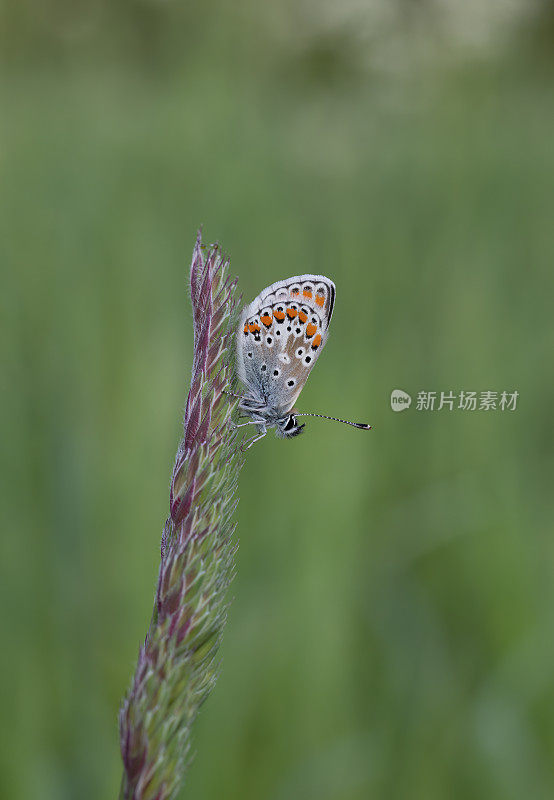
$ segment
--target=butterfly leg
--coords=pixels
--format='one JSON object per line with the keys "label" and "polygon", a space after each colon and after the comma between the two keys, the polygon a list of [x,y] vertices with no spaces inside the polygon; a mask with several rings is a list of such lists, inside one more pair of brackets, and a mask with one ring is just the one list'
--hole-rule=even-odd
{"label": "butterfly leg", "polygon": [[223,393],[236,398],[240,399],[244,399],[244,397],[243,395],[239,395],[234,393],[223,390]]}
{"label": "butterfly leg", "polygon": [[249,442],[245,445],[241,445],[241,449],[244,453],[245,452],[249,449],[250,449],[253,444],[261,439],[266,435],[267,431],[265,428],[262,433],[248,441]]}
{"label": "butterfly leg", "polygon": [[232,422],[233,427],[235,428],[239,428],[250,425],[260,425],[259,421],[252,420],[247,422],[237,424],[237,423]]}

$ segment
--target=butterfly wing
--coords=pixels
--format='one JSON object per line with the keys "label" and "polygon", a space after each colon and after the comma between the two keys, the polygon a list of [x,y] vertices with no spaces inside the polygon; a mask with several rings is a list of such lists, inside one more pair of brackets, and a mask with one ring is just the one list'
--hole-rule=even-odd
{"label": "butterfly wing", "polygon": [[333,311],[336,289],[334,283],[325,276],[307,274],[276,282],[266,289],[243,310],[238,335],[238,373],[250,396],[275,415],[285,414],[291,410],[327,340],[329,326]]}

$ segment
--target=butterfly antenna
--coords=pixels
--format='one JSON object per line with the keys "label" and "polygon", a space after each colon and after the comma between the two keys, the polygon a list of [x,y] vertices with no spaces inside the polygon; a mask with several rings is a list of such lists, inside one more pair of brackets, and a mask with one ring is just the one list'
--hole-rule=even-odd
{"label": "butterfly antenna", "polygon": [[357,423],[333,417],[320,414],[310,413],[294,413],[293,417],[305,416],[309,416],[323,418],[328,420],[335,421],[342,423],[347,424],[356,428],[364,430],[368,430],[373,429],[371,425],[363,423]]}

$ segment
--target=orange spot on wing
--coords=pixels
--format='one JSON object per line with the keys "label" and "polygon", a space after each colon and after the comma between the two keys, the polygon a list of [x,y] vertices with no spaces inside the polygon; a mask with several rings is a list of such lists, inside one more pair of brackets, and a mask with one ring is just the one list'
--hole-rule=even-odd
{"label": "orange spot on wing", "polygon": [[255,324],[249,324],[248,327],[251,333],[259,332],[261,330],[260,329],[259,325]]}
{"label": "orange spot on wing", "polygon": [[325,299],[324,295],[322,294],[317,294],[315,298],[315,301],[318,306],[321,307],[324,305]]}
{"label": "orange spot on wing", "polygon": [[285,317],[285,313],[281,311],[276,311],[274,312],[274,316],[278,321],[282,321]]}
{"label": "orange spot on wing", "polygon": [[244,333],[247,334],[248,334],[248,324],[245,324],[244,329]]}
{"label": "orange spot on wing", "polygon": [[304,289],[303,292],[303,296],[307,298],[311,298],[312,297],[312,293],[310,290]]}
{"label": "orange spot on wing", "polygon": [[305,312],[301,311],[299,311],[298,315],[301,322],[304,323],[307,321],[307,315]]}
{"label": "orange spot on wing", "polygon": [[314,338],[311,347],[313,348],[311,349],[316,349],[320,346],[322,338],[320,334],[317,334]]}
{"label": "orange spot on wing", "polygon": [[306,330],[306,335],[309,339],[317,330],[317,325],[311,323],[307,325]]}
{"label": "orange spot on wing", "polygon": [[267,327],[271,326],[272,321],[272,317],[270,314],[266,314],[260,317],[263,324]]}
{"label": "orange spot on wing", "polygon": [[292,308],[288,308],[286,312],[288,317],[292,320],[293,319],[297,316],[298,312],[297,310]]}

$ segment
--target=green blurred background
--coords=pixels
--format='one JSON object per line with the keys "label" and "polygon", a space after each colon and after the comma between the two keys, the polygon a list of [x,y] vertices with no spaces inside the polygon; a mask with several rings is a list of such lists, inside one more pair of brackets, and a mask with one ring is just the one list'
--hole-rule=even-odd
{"label": "green blurred background", "polygon": [[[185,283],[197,226],[229,252],[246,301],[274,280],[309,271],[330,275],[339,287],[331,338],[300,400],[301,409],[373,422],[371,434],[310,419],[303,437],[287,443],[269,436],[250,451],[241,479],[238,567],[219,683],[195,725],[195,757],[182,798],[362,800],[551,798],[554,794],[554,540],[552,534],[553,410],[554,16],[551,3],[301,2],[198,2],[13,0],[0,5],[0,235],[3,334],[1,618],[2,626],[0,795],[12,798],[114,798],[121,778],[116,717],[150,616],[173,461],[191,360],[191,314]],[[393,390],[519,390],[516,412],[391,412]]]}

